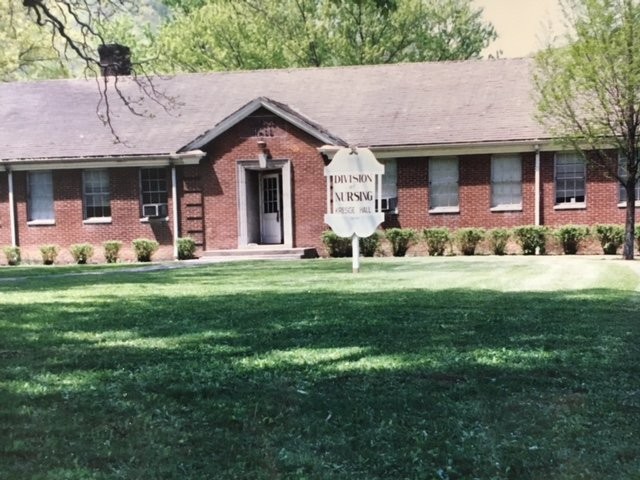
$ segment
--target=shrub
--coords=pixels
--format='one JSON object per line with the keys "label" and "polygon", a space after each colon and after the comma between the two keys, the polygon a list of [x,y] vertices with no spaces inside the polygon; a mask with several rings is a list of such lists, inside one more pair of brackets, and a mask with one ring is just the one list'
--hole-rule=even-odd
{"label": "shrub", "polygon": [[363,257],[373,257],[377,251],[379,247],[380,243],[380,235],[378,232],[374,232],[371,236],[359,239],[360,247],[360,251]]}
{"label": "shrub", "polygon": [[561,244],[565,254],[576,254],[582,241],[589,236],[589,229],[583,226],[567,225],[558,228],[554,233],[554,236],[558,239]]}
{"label": "shrub", "polygon": [[59,251],[59,247],[57,245],[50,244],[46,245],[40,246],[40,250],[43,262],[46,265],[52,265],[55,261],[58,255]]}
{"label": "shrub", "polygon": [[330,257],[346,257],[352,255],[352,242],[351,238],[344,237],[340,237],[334,232],[330,230],[327,230],[322,233],[322,241],[326,248]]}
{"label": "shrub", "polygon": [[455,236],[458,246],[463,255],[474,255],[477,245],[485,237],[485,230],[480,228],[463,228],[457,230]]}
{"label": "shrub", "polygon": [[392,228],[385,230],[385,235],[387,239],[391,244],[393,256],[398,257],[405,256],[408,249],[413,243],[418,235],[414,229]]}
{"label": "shrub", "polygon": [[514,229],[513,232],[517,241],[521,247],[524,255],[534,255],[538,248],[540,254],[546,254],[546,248],[547,228],[540,226],[522,226]]}
{"label": "shrub", "polygon": [[640,251],[640,225],[636,225],[635,230],[635,237],[638,250]]}
{"label": "shrub", "polygon": [[118,260],[120,250],[122,246],[122,242],[115,240],[111,240],[103,243],[104,252],[104,256],[108,264],[109,263],[116,263]]}
{"label": "shrub", "polygon": [[21,261],[21,252],[19,247],[15,246],[8,246],[4,247],[3,251],[7,261],[8,265],[13,265],[11,266],[19,265]]}
{"label": "shrub", "polygon": [[132,244],[136,257],[139,262],[149,262],[153,254],[157,251],[159,247],[159,243],[157,241],[143,238],[140,238],[133,240]]}
{"label": "shrub", "polygon": [[445,250],[451,239],[450,231],[446,228],[428,228],[423,231],[423,235],[426,241],[429,255],[434,256],[440,256],[444,255]]}
{"label": "shrub", "polygon": [[195,258],[196,243],[194,239],[190,237],[183,237],[177,239],[177,245],[178,259],[182,260]]}
{"label": "shrub", "polygon": [[500,228],[496,228],[488,231],[489,242],[492,253],[496,255],[504,255],[506,252],[506,247],[511,234],[508,229]]}
{"label": "shrub", "polygon": [[88,260],[92,257],[94,253],[94,249],[92,245],[87,243],[81,244],[75,244],[70,246],[70,252],[73,258],[76,263],[81,264],[86,264]]}
{"label": "shrub", "polygon": [[615,254],[620,246],[624,243],[624,227],[617,225],[612,225],[600,224],[595,226],[595,232],[598,239],[603,250],[604,254]]}

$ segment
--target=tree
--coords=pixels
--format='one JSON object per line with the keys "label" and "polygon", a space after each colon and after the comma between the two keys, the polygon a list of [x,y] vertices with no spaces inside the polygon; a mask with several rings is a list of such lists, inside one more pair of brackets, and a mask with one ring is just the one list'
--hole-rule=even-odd
{"label": "tree", "polygon": [[156,40],[157,56],[162,59],[160,70],[196,71],[369,64],[477,58],[481,52],[496,36],[493,26],[481,20],[482,9],[473,9],[469,0],[186,0],[163,0],[176,8],[176,14],[160,31]]}
{"label": "tree", "polygon": [[[626,196],[625,241],[622,255],[626,259],[634,259],[635,208],[640,148],[640,6],[638,0],[562,0],[562,7],[569,26],[567,45],[560,48],[548,48],[538,55],[535,79],[538,97],[539,119],[559,141],[581,153],[585,160],[604,169],[623,186]],[[617,150],[622,160],[621,165],[615,160]]]}
{"label": "tree", "polygon": [[67,76],[68,71],[61,61],[51,42],[50,36],[37,27],[29,18],[20,0],[6,0],[0,3],[0,46],[0,81],[10,81],[28,78],[36,79]]}

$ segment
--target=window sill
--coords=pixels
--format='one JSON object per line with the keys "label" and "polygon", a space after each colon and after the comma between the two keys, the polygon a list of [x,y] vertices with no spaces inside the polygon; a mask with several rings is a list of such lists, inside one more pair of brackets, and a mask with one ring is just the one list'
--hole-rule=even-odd
{"label": "window sill", "polygon": [[144,217],[140,218],[140,223],[165,223],[169,221],[169,217],[168,216],[166,217]]}
{"label": "window sill", "polygon": [[455,213],[459,213],[461,209],[457,206],[454,207],[438,207],[428,210],[429,215],[430,214],[442,214]]}
{"label": "window sill", "polygon": [[[627,202],[625,201],[626,202],[621,202],[617,204],[617,207],[620,208],[626,208],[627,206]],[[635,203],[635,207],[638,208],[640,207],[640,201],[636,201]]]}
{"label": "window sill", "polygon": [[110,217],[95,217],[93,218],[85,219],[82,224],[111,224],[112,222],[112,218]]}
{"label": "window sill", "polygon": [[522,205],[500,205],[502,206],[498,206],[490,208],[491,213],[492,212],[510,212],[521,211],[523,210]]}
{"label": "window sill", "polygon": [[29,221],[27,222],[27,226],[51,226],[55,225],[55,220],[53,219],[49,219],[51,220],[35,220]]}
{"label": "window sill", "polygon": [[579,202],[581,203],[575,202],[577,203],[570,203],[558,204],[554,206],[554,210],[571,210],[586,209],[586,203],[584,202]]}

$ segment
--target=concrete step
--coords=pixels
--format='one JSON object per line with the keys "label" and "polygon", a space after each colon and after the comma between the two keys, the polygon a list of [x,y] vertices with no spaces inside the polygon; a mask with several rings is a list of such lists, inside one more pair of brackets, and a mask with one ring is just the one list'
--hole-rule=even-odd
{"label": "concrete step", "polygon": [[303,247],[293,248],[269,245],[257,245],[239,249],[223,249],[209,250],[202,252],[201,257],[209,258],[216,257],[226,257],[266,259],[290,259],[313,258],[318,257],[316,249]]}

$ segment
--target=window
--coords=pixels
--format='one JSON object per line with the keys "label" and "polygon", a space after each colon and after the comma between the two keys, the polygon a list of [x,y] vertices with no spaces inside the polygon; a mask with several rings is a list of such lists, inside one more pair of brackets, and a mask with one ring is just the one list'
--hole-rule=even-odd
{"label": "window", "polygon": [[111,217],[110,200],[109,175],[107,170],[84,170],[83,176],[84,212],[84,219],[99,218],[107,218]]}
{"label": "window", "polygon": [[166,169],[162,168],[146,168],[141,170],[142,213],[144,217],[154,217],[165,216],[168,214],[167,205],[167,186]]}
{"label": "window", "polygon": [[429,208],[433,211],[458,211],[459,200],[458,197],[458,157],[442,157],[429,159],[429,177],[430,203]]}
{"label": "window", "polygon": [[556,204],[572,204],[585,202],[585,188],[586,166],[584,161],[578,153],[556,153],[555,172],[556,196]]}
{"label": "window", "polygon": [[522,163],[520,155],[515,154],[513,155],[493,155],[491,161],[491,207],[495,209],[522,209]]}
{"label": "window", "polygon": [[54,220],[54,207],[53,188],[52,171],[38,171],[36,172],[29,172],[28,177],[28,220],[31,222],[37,222],[41,221],[50,222]]}
{"label": "window", "polygon": [[381,194],[382,200],[381,211],[396,212],[397,206],[397,162],[394,158],[390,160],[383,161],[385,168],[385,172],[382,178],[381,186],[382,186]]}
{"label": "window", "polygon": [[[621,178],[625,179],[627,178],[626,161],[626,157],[620,154],[619,158],[618,171]],[[627,194],[626,190],[624,186],[618,183],[619,185],[619,203],[627,203]],[[636,200],[636,204],[640,203],[640,179],[639,177],[636,186],[635,190]]]}

